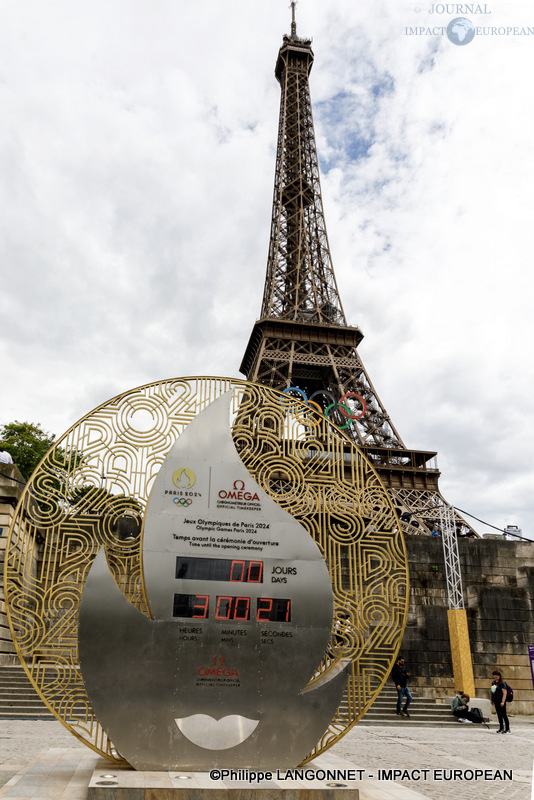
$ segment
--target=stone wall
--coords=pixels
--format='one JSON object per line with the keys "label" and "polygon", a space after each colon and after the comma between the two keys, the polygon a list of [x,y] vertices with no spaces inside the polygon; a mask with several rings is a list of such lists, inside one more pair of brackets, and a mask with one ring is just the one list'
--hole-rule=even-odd
{"label": "stone wall", "polygon": [[[534,714],[534,694],[528,655],[528,644],[534,645],[534,542],[475,539],[459,539],[459,546],[465,606],[467,611],[476,692],[477,696],[488,697],[492,670],[497,667],[514,690],[514,700],[509,712]],[[442,540],[438,537],[414,536],[405,536],[410,570],[410,602],[408,619],[401,650],[413,674],[412,685],[417,686],[423,696],[445,697],[464,687],[454,687],[447,621],[447,593]]]}

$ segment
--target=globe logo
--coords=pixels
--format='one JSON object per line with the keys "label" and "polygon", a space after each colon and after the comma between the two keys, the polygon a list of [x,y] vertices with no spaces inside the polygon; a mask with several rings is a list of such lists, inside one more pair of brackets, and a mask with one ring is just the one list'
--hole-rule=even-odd
{"label": "globe logo", "polygon": [[449,41],[456,45],[462,46],[470,43],[473,39],[475,35],[475,27],[471,21],[466,18],[460,17],[451,21],[447,26],[446,33]]}

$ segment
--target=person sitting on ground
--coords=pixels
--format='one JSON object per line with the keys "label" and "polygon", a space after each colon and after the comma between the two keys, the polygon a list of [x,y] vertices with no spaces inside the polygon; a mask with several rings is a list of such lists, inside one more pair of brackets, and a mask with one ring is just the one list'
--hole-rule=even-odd
{"label": "person sitting on ground", "polygon": [[469,710],[469,705],[470,699],[469,695],[463,692],[459,691],[451,703],[451,708],[452,712],[459,722],[464,723],[471,723],[479,720],[475,720],[474,717]]}
{"label": "person sitting on ground", "polygon": [[451,705],[451,710],[454,716],[459,719],[460,722],[463,722],[468,712],[468,705],[464,702],[463,697],[463,692],[458,691],[456,695],[453,699]]}

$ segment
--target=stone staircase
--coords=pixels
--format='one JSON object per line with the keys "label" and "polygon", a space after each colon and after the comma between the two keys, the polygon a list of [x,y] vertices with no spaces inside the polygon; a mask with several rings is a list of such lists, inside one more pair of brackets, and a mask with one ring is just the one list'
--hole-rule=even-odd
{"label": "stone staircase", "polygon": [[[413,700],[409,708],[410,718],[400,717],[395,714],[397,693],[393,685],[390,681],[384,687],[370,709],[358,724],[364,726],[379,726],[408,725],[426,727],[441,727],[459,724],[452,714],[448,704],[438,703],[432,699],[421,699],[417,697],[417,688],[412,689]],[[51,720],[55,718],[36,693],[21,665],[0,666],[0,719]],[[477,725],[463,725],[466,729],[480,727]],[[346,705],[346,699],[341,703]]]}
{"label": "stone staircase", "polygon": [[[385,685],[377,698],[369,710],[358,724],[364,726],[374,726],[383,725],[387,726],[400,725],[406,725],[426,727],[440,727],[459,726],[460,724],[451,712],[450,707],[447,703],[439,703],[434,699],[420,699],[417,695],[417,687],[409,687],[413,698],[409,708],[410,717],[396,716],[397,691],[390,680]],[[480,725],[472,724],[463,724],[463,728],[480,728]]]}
{"label": "stone staircase", "polygon": [[33,720],[38,719],[51,720],[55,718],[36,693],[27,676],[22,666],[18,665],[8,666],[1,665],[0,670],[0,719],[22,719]]}

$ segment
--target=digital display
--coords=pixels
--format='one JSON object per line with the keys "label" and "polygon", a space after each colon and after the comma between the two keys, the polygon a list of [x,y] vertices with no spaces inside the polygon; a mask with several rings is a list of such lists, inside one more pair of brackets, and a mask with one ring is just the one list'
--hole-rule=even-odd
{"label": "digital display", "polygon": [[291,601],[288,599],[272,598],[258,598],[257,603],[257,610],[256,621],[282,622],[291,622]]}
{"label": "digital display", "polygon": [[[196,619],[208,619],[210,615],[210,595],[186,594],[174,594],[173,617]],[[251,620],[251,598],[219,595],[215,597],[214,619],[219,620],[246,621]],[[257,598],[255,620],[259,622],[291,622],[291,600],[276,598]]]}
{"label": "digital display", "polygon": [[177,556],[176,561],[176,568],[175,577],[179,579],[217,581],[226,581],[236,583],[263,583],[263,561],[257,561],[222,559],[185,557]]}
{"label": "digital display", "polygon": [[173,617],[186,618],[208,618],[209,608],[209,595],[174,594],[173,613]]}
{"label": "digital display", "polygon": [[226,620],[233,620],[237,621],[250,619],[250,606],[251,602],[250,598],[244,597],[239,597],[217,596],[216,600],[215,619]]}

